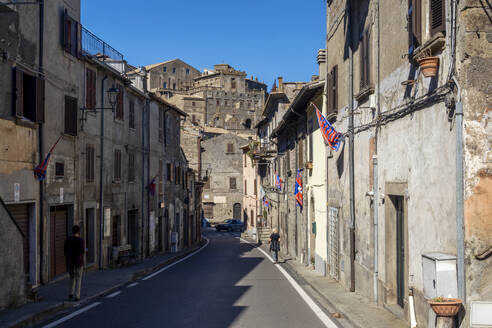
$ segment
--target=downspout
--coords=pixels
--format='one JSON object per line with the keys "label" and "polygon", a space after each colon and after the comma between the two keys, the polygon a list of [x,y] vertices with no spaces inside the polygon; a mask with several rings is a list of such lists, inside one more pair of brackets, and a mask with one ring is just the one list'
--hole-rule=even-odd
{"label": "downspout", "polygon": [[[325,145],[326,152],[325,153],[325,193],[326,215],[326,239],[327,262],[328,260],[328,254],[330,254],[328,237],[329,239],[329,233],[328,229],[330,220],[329,201],[328,185],[329,159],[328,155],[330,151],[329,146]],[[324,80],[325,80],[324,87],[324,95],[323,104],[326,110],[324,114],[327,116],[328,114],[328,66],[328,37],[325,37],[325,53]],[[327,1],[326,3],[326,36],[328,36],[329,25],[329,6]]]}
{"label": "downspout", "polygon": [[[43,283],[45,282],[43,278],[44,256],[44,191],[43,189],[44,185],[42,179],[39,183],[39,211],[40,233],[40,244],[39,242],[40,248],[39,250],[40,254],[40,282]],[[42,79],[44,76],[43,58],[44,46],[44,0],[40,0],[39,3],[39,74]],[[44,153],[43,140],[43,123],[39,123],[38,128],[38,149],[40,156],[40,161],[42,158]]]}
{"label": "downspout", "polygon": [[[143,109],[141,114],[142,120],[141,124],[142,130],[141,140],[142,146],[142,168],[141,172],[142,176],[141,205],[141,213],[142,221],[143,223],[144,208],[146,192],[145,185],[145,124],[145,114],[149,107],[150,107],[149,102],[149,95],[147,92],[147,74],[146,70],[144,66],[142,66],[141,69],[144,74],[144,77],[142,81],[143,85],[143,90],[146,96]],[[143,224],[141,223],[140,243],[140,247],[139,251],[140,255],[140,261],[143,261]]]}
{"label": "downspout", "polygon": [[[374,227],[373,226],[374,241],[374,303],[378,303],[378,252],[378,214],[379,198],[378,189],[379,191],[378,180],[378,131],[379,127],[377,123],[375,129],[373,164],[373,213]],[[380,110],[380,19],[379,0],[376,0],[376,17],[377,39],[377,47],[376,70],[377,77],[376,104],[377,108],[376,111],[376,120],[379,120]]]}
{"label": "downspout", "polygon": [[[103,261],[102,257],[103,253],[103,240],[104,218],[104,182],[103,178],[104,172],[104,109],[101,109],[100,132],[100,170],[99,178],[100,182],[99,191],[99,216],[100,220],[99,235],[99,269],[102,270],[103,268]],[[105,75],[101,83],[101,108],[104,108],[104,83],[107,78],[107,75]]]}
{"label": "downspout", "polygon": [[350,291],[355,293],[355,200],[354,177],[354,135],[353,90],[353,60],[352,37],[352,16],[350,2],[350,0],[348,2],[349,21],[347,34],[349,42],[348,51],[349,49],[349,84],[348,88],[349,92],[348,96],[349,108],[349,173],[350,195],[350,273]]}
{"label": "downspout", "polygon": [[457,87],[458,100],[457,98],[455,117],[456,115],[456,218],[457,240],[457,269],[458,291],[458,297],[465,303],[466,301],[465,288],[465,274],[464,251],[464,188],[463,165],[463,105],[461,101],[461,88],[455,76],[451,77]]}

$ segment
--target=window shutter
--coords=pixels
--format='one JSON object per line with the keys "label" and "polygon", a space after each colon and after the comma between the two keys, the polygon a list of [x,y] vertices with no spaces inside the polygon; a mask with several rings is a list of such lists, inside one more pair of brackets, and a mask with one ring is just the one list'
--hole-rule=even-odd
{"label": "window shutter", "polygon": [[298,160],[299,168],[302,168],[304,166],[303,157],[303,139],[300,139],[298,142]]}
{"label": "window shutter", "polygon": [[44,119],[45,119],[44,115],[45,95],[45,80],[37,77],[36,82],[36,122],[39,123],[44,123]]}
{"label": "window shutter", "polygon": [[80,58],[82,48],[81,45],[81,24],[77,22],[73,21],[73,22],[76,26],[77,27],[76,42],[77,47],[75,51],[76,51],[76,57],[79,58]]}
{"label": "window shutter", "polygon": [[430,0],[430,21],[431,35],[434,35],[439,32],[444,32],[445,30],[445,8],[444,1],[442,0]]}
{"label": "window shutter", "polygon": [[331,99],[332,106],[331,108],[335,114],[337,111],[338,106],[337,87],[338,80],[337,77],[337,73],[338,69],[337,65],[335,65],[332,70],[331,79],[332,77],[332,90],[331,88],[332,94],[332,101]]}
{"label": "window shutter", "polygon": [[364,44],[365,42],[364,51],[364,85],[367,86],[369,85],[370,75],[369,69],[370,55],[370,49],[369,30],[366,30],[364,34]]}
{"label": "window shutter", "polygon": [[61,44],[64,50],[67,51],[68,47],[68,38],[67,36],[69,32],[68,30],[67,23],[68,13],[67,15],[67,10],[66,8],[62,14],[62,33]]}
{"label": "window shutter", "polygon": [[362,36],[362,38],[360,44],[360,88],[362,89],[365,85],[365,70],[364,66],[365,60],[365,34],[363,31]]}
{"label": "window shutter", "polygon": [[328,73],[327,80],[328,85],[327,88],[327,113],[329,113],[333,107],[332,91],[333,87],[333,82],[331,73]]}
{"label": "window shutter", "polygon": [[77,99],[69,96],[65,96],[65,133],[71,135],[76,136],[77,134]]}
{"label": "window shutter", "polygon": [[19,117],[23,117],[23,72],[17,68],[16,68],[14,74],[15,72],[15,93],[14,91],[15,99],[15,115]]}
{"label": "window shutter", "polygon": [[422,15],[421,4],[421,0],[412,0],[411,19],[411,24],[412,42],[413,50],[419,46],[420,46],[421,42],[421,31],[422,21],[421,19]]}

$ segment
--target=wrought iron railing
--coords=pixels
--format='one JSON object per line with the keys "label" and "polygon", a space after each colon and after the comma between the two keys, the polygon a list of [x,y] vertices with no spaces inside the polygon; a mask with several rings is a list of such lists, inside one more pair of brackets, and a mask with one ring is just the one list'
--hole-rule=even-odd
{"label": "wrought iron railing", "polygon": [[82,38],[81,36],[82,46],[82,51],[88,54],[93,55],[97,55],[99,54],[116,61],[123,61],[123,55],[108,44],[92,33],[88,30],[82,26],[81,30]]}

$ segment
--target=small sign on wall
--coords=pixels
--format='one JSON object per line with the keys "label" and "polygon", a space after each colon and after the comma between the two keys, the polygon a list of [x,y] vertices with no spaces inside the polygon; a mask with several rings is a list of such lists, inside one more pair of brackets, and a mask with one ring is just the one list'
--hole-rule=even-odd
{"label": "small sign on wall", "polygon": [[111,233],[111,208],[105,208],[104,211],[104,237],[110,237]]}
{"label": "small sign on wall", "polygon": [[14,183],[14,200],[15,202],[19,202],[20,200],[20,184],[18,183]]}

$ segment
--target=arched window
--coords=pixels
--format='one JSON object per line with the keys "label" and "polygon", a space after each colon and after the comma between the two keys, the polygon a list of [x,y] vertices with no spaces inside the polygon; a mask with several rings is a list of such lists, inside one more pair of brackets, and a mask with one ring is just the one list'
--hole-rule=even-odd
{"label": "arched window", "polygon": [[247,118],[244,124],[244,125],[246,129],[250,129],[251,127],[251,119]]}

